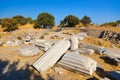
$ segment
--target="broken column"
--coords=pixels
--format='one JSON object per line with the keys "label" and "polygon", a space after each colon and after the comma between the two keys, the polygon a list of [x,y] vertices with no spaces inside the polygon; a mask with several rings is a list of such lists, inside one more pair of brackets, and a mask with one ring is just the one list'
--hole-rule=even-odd
{"label": "broken column", "polygon": [[76,38],[74,34],[73,37],[72,35],[70,39],[71,43],[71,48],[70,46],[71,50],[75,50],[79,48],[78,47],[79,42],[77,36]]}
{"label": "broken column", "polygon": [[82,48],[86,48],[95,50],[97,53],[102,54],[106,52],[106,49],[104,47],[95,45],[94,44],[90,44],[80,43],[80,47]]}
{"label": "broken column", "polygon": [[120,49],[118,48],[106,48],[106,52],[107,56],[106,57],[106,61],[111,64],[118,66],[120,65]]}
{"label": "broken column", "polygon": [[85,54],[92,55],[95,51],[93,49],[83,48],[79,48],[77,51],[81,54]]}
{"label": "broken column", "polygon": [[76,34],[76,36],[78,39],[79,40],[83,40],[87,35],[88,34],[81,32],[83,33],[80,33]]}
{"label": "broken column", "polygon": [[24,40],[23,41],[24,44],[29,44],[31,40],[31,36],[26,36]]}
{"label": "broken column", "polygon": [[54,65],[60,58],[68,49],[70,46],[70,41],[65,39],[61,39],[63,40],[60,40],[55,44],[45,53],[33,64],[33,67],[41,73],[45,71]]}
{"label": "broken column", "polygon": [[71,70],[77,72],[81,74],[87,74],[92,75],[94,71],[95,71],[97,66],[97,62],[88,57],[84,56],[83,55],[72,52],[70,53],[66,53],[58,63],[59,64],[63,66],[65,68],[69,70]]}
{"label": "broken column", "polygon": [[48,41],[47,43],[44,39],[38,39],[36,40],[35,41],[35,46],[39,47],[39,49],[46,51],[51,47],[51,45]]}

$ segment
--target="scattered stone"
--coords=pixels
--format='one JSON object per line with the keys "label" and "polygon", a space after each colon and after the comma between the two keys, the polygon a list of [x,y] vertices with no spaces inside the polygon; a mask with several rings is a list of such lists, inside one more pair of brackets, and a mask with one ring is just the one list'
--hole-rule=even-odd
{"label": "scattered stone", "polygon": [[71,50],[77,50],[78,49],[78,45],[79,43],[78,38],[73,35],[70,39],[71,43]]}
{"label": "scattered stone", "polygon": [[92,44],[88,44],[80,43],[80,48],[86,48],[95,50],[97,53],[102,54],[106,52],[106,51],[105,47],[99,46]]}
{"label": "scattered stone", "polygon": [[116,58],[120,58],[120,49],[118,48],[106,48],[106,54],[109,56]]}
{"label": "scattered stone", "polygon": [[23,56],[33,56],[39,54],[40,50],[38,47],[34,46],[23,46],[19,48],[18,51],[18,55]]}
{"label": "scattered stone", "polygon": [[95,70],[96,72],[97,62],[90,58],[82,55],[81,54],[77,54],[73,52],[69,53],[66,53],[58,63],[59,64],[63,66],[65,68],[72,71],[77,72],[81,74],[87,74],[92,75]]}
{"label": "scattered stone", "polygon": [[65,34],[72,35],[74,34],[69,32],[64,32],[61,34]]}
{"label": "scattered stone", "polygon": [[88,35],[85,33],[79,33],[77,35],[76,33],[76,37],[80,40],[82,40]]}
{"label": "scattered stone", "polygon": [[100,35],[99,34],[99,38],[104,38],[102,39],[108,40],[114,43],[119,43],[120,39],[120,34],[115,32],[109,31],[102,31]]}
{"label": "scattered stone", "polygon": [[0,45],[4,44],[3,43],[2,39],[1,41],[0,39]]}
{"label": "scattered stone", "polygon": [[50,39],[58,39],[60,37],[57,35],[53,35],[55,36],[51,36]]}
{"label": "scattered stone", "polygon": [[38,39],[36,40],[35,41],[35,46],[39,47],[39,49],[46,51],[51,47],[51,45],[48,41],[47,43],[44,39]]}
{"label": "scattered stone", "polygon": [[118,48],[106,48],[106,53],[107,55],[104,60],[105,60],[105,62],[118,66],[120,65],[120,49]]}
{"label": "scattered stone", "polygon": [[63,74],[63,69],[60,67],[54,67],[55,72],[60,75]]}
{"label": "scattered stone", "polygon": [[25,39],[24,41],[23,39],[23,43],[26,44],[30,44],[31,37],[30,36],[26,36]]}
{"label": "scattered stone", "polygon": [[45,53],[43,53],[45,54],[41,56],[33,65],[33,67],[41,73],[45,71],[54,65],[62,56],[68,49],[70,46],[70,41],[65,39],[65,38],[61,40],[60,40],[55,44]]}
{"label": "scattered stone", "polygon": [[2,45],[5,46],[20,46],[21,45],[21,41],[19,40],[13,40],[15,41],[11,40],[9,40],[4,44]]}
{"label": "scattered stone", "polygon": [[83,48],[79,48],[77,51],[81,54],[85,54],[92,55],[95,51],[92,49]]}

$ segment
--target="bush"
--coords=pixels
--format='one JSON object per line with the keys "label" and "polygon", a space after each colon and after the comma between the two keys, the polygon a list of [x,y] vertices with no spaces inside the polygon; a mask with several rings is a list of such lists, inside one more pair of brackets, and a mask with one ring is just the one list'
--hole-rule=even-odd
{"label": "bush", "polygon": [[41,28],[41,25],[37,22],[35,22],[33,27],[36,29],[37,28]]}
{"label": "bush", "polygon": [[110,26],[114,27],[118,25],[117,24],[116,22],[107,22],[109,23],[105,23],[100,26]]}
{"label": "bush", "polygon": [[26,18],[20,15],[16,15],[18,16],[14,16],[13,19],[17,19],[15,20],[21,25],[25,25],[27,23]]}
{"label": "bush", "polygon": [[18,29],[18,25],[16,24],[18,24],[16,20],[14,19],[9,18],[5,18],[3,19],[1,25],[2,23],[2,28],[5,28],[4,31],[10,32],[15,30]]}
{"label": "bush", "polygon": [[55,20],[53,15],[50,14],[45,12],[46,13],[42,13],[38,15],[37,20],[35,24],[34,28],[40,28],[38,27],[45,28],[52,28],[50,27],[54,26],[55,22],[54,20]]}
{"label": "bush", "polygon": [[29,18],[26,18],[26,23],[31,23],[29,24],[33,23],[33,21],[31,17],[27,17]]}
{"label": "bush", "polygon": [[91,21],[90,17],[86,16],[84,16],[81,20],[82,24],[86,25],[91,23]]}
{"label": "bush", "polygon": [[75,25],[79,24],[80,21],[79,18],[73,15],[69,15],[65,17],[64,20],[63,19],[60,23],[60,25],[67,27],[75,27]]}

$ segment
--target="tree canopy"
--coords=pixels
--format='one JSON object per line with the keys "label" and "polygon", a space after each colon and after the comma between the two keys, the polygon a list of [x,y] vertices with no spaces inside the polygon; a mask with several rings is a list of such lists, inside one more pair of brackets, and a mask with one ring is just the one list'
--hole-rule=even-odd
{"label": "tree canopy", "polygon": [[16,16],[14,16],[13,19],[16,19],[19,24],[21,25],[25,25],[26,23],[26,18],[24,16],[18,15]]}
{"label": "tree canopy", "polygon": [[3,20],[2,18],[1,26],[2,24],[2,28],[6,28],[3,30],[6,31],[10,32],[15,30],[18,29],[18,24],[17,26],[18,22],[14,19],[10,18],[4,18]]}
{"label": "tree canopy", "polygon": [[90,24],[91,22],[91,20],[89,16],[83,16],[83,18],[81,20],[82,24]]}
{"label": "tree canopy", "polygon": [[52,28],[50,27],[54,26],[55,22],[54,16],[46,12],[39,14],[37,18],[37,20],[35,24],[34,28]]}
{"label": "tree canopy", "polygon": [[78,24],[79,24],[80,21],[79,18],[73,15],[69,15],[65,17],[64,20],[62,20],[60,24],[63,26],[68,27],[73,27]]}
{"label": "tree canopy", "polygon": [[27,17],[29,18],[26,18],[26,23],[33,23],[33,21],[31,17]]}

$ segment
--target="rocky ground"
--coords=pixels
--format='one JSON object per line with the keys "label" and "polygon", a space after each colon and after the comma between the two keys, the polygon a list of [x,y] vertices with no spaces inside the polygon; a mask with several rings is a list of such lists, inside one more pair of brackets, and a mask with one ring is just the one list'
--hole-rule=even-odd
{"label": "rocky ground", "polygon": [[[102,79],[103,78],[96,73],[98,72],[94,72],[94,74],[90,76],[91,75],[84,75],[74,72],[67,70],[63,68],[59,65],[56,64],[56,65],[45,72],[41,74],[34,69],[31,65],[43,54],[44,54],[44,51],[40,51],[40,52],[38,55],[30,57],[23,57],[18,55],[18,50],[19,46],[2,46],[1,44],[0,49],[0,80],[84,80],[95,77],[91,80],[98,80],[94,78]],[[4,42],[9,39],[10,39],[16,35],[17,35],[17,37],[22,35],[28,33],[34,34],[36,37],[43,38],[47,40],[51,43],[55,43],[57,41],[62,37],[67,37],[68,39],[71,35],[82,32],[81,28],[64,28],[64,29],[60,31],[55,29],[38,29],[36,30],[32,28],[32,25],[28,25],[20,27],[20,30],[13,32],[5,33],[7,32],[2,32],[2,30],[1,29],[0,35],[2,39]],[[83,40],[80,42],[95,44],[97,45],[106,47],[111,48],[115,47],[120,48],[120,44],[114,44],[109,41],[107,41],[103,39],[97,38],[101,31],[106,30],[112,30],[118,32],[120,31],[120,29],[118,28],[108,28],[90,27],[86,33],[89,35]],[[115,66],[105,62],[101,57],[105,56],[104,55],[100,55],[96,53],[95,53],[91,55],[86,55],[84,56],[88,56],[93,59],[96,60],[99,65],[107,72],[116,70],[120,70],[120,66]],[[58,67],[63,69],[60,69],[61,73],[56,72],[55,68],[57,68]]]}

